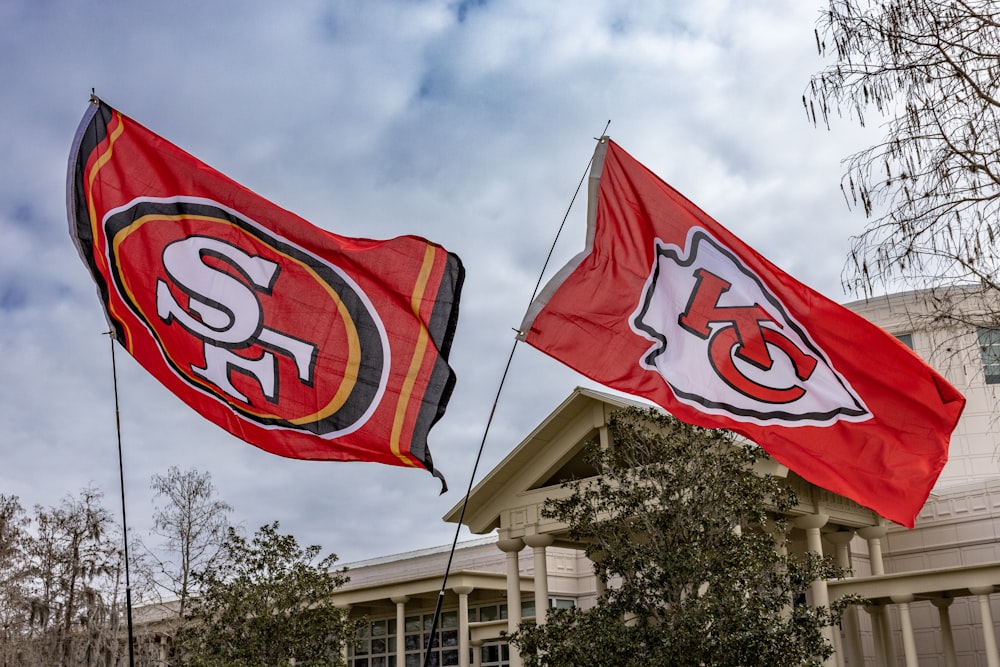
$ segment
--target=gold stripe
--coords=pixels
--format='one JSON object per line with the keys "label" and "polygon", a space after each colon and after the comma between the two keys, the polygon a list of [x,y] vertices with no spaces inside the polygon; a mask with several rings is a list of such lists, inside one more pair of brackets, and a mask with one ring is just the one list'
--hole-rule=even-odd
{"label": "gold stripe", "polygon": [[[315,413],[292,419],[271,413],[249,410],[248,404],[241,403],[241,409],[253,412],[262,418],[282,419],[296,425],[306,424],[319,421],[333,414],[343,406],[352,392],[358,378],[361,358],[361,347],[358,331],[349,311],[335,290],[318,276],[310,266],[283,253],[279,253],[303,267],[330,295],[344,324],[348,350],[348,356],[342,380],[333,398]],[[175,215],[149,214],[136,219],[133,223],[118,232],[112,241],[112,251],[120,266],[120,246],[129,235],[151,220],[190,220],[219,223],[232,227],[236,227],[233,223],[216,217],[185,214]],[[122,283],[131,301],[138,309],[138,301],[123,276]],[[183,374],[192,382],[212,390],[203,380],[187,373]],[[168,351],[160,340],[160,347],[166,355]],[[143,318],[150,322],[149,317],[143,312]],[[219,396],[230,403],[234,403],[228,398]],[[175,363],[175,367],[180,370],[182,365]]]}
{"label": "gold stripe", "polygon": [[400,440],[404,422],[412,396],[414,386],[416,382],[430,338],[429,333],[420,315],[420,308],[430,275],[433,268],[436,255],[435,247],[429,244],[426,247],[423,263],[417,279],[411,299],[411,307],[418,320],[419,328],[418,339],[415,346],[409,368],[401,390],[391,434],[390,445],[392,453],[407,465],[417,467],[413,460],[402,454],[400,450]]}
{"label": "gold stripe", "polygon": [[90,216],[92,233],[95,240],[98,238],[97,229],[97,216],[93,196],[93,186],[99,171],[112,159],[114,144],[124,131],[124,124],[120,114],[115,112],[118,124],[115,130],[107,137],[108,145],[107,151],[98,157],[88,175],[87,186],[88,211]]}
{"label": "gold stripe", "polygon": [[[87,175],[87,191],[86,196],[94,248],[96,250],[97,240],[103,236],[98,230],[98,222],[93,193],[94,185],[100,170],[104,168],[111,159],[113,155],[114,144],[124,131],[124,120],[121,114],[113,109],[115,117],[118,121],[117,126],[106,139],[108,146],[106,151],[98,157]],[[125,337],[125,348],[131,355],[133,350],[132,335],[122,318],[115,313],[114,305],[111,300],[111,293],[113,289],[110,268],[105,261],[104,254],[93,252],[94,261],[102,268],[109,283],[107,308],[114,318],[122,324],[122,332]],[[95,146],[95,151],[99,148]]]}

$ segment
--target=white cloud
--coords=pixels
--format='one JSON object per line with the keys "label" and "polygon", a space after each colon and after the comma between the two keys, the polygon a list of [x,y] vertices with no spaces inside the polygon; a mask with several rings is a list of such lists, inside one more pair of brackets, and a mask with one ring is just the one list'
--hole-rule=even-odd
{"label": "white cloud", "polygon": [[[105,489],[109,507],[115,508],[117,474],[108,346],[98,300],[66,232],[63,190],[68,147],[92,86],[113,105],[276,203],[340,234],[381,238],[412,232],[436,240],[463,257],[469,275],[452,359],[460,384],[448,412],[431,434],[431,449],[453,490],[442,498],[430,474],[369,464],[311,464],[272,457],[240,443],[194,415],[118,352],[130,520],[140,530],[149,525],[149,477],[173,465],[207,470],[250,530],[275,519],[305,542],[322,544],[349,560],[446,543],[454,530],[439,520],[463,492],[517,326],[557,227],[604,124],[623,147],[778,264],[837,299],[848,234],[862,223],[843,206],[838,189],[839,159],[866,136],[840,128],[834,134],[808,126],[799,101],[810,73],[820,67],[811,32],[819,4],[799,0],[539,3],[535,2],[274,2],[78,3],[68,0],[15,0],[0,5],[0,82],[5,92],[0,139],[0,354],[0,493],[17,493],[26,504],[50,504],[94,481]],[[583,379],[529,348],[519,348],[500,402],[480,477]],[[548,273],[582,248],[585,194],[580,194]]]}

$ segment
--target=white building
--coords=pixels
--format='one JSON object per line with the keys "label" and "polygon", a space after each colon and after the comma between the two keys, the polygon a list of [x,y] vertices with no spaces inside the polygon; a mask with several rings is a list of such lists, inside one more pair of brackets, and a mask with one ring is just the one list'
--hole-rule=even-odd
{"label": "white building", "polygon": [[[895,335],[921,354],[968,398],[967,408],[953,438],[950,459],[913,531],[892,525],[868,509],[807,482],[775,463],[772,473],[783,476],[799,495],[788,549],[822,551],[854,570],[852,579],[813,583],[810,602],[818,604],[856,592],[872,601],[871,606],[850,608],[840,628],[829,634],[837,649],[830,665],[958,665],[1000,667],[994,619],[1000,618],[1000,596],[990,596],[1000,585],[1000,436],[995,419],[1000,416],[993,385],[1000,383],[1000,334],[988,313],[1000,312],[995,300],[992,308],[973,290],[905,293],[848,306]],[[604,393],[578,388],[473,489],[463,522],[483,540],[462,544],[455,553],[442,604],[434,665],[520,665],[503,638],[525,617],[544,623],[546,608],[563,605],[592,606],[599,592],[592,565],[567,537],[564,526],[540,516],[545,500],[567,494],[561,482],[587,472],[578,455],[585,440],[607,436],[607,417],[627,401]],[[350,583],[337,595],[337,603],[368,619],[367,630],[348,651],[351,667],[419,667],[449,556],[448,546],[350,564]],[[934,319],[928,304],[949,303],[961,317],[953,321]],[[444,520],[457,523],[461,506],[456,506]]]}

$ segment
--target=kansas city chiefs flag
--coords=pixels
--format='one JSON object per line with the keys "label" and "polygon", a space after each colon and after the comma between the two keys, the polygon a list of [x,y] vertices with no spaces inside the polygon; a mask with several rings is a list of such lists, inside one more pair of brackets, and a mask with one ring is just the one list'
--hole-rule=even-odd
{"label": "kansas city chiefs flag", "polygon": [[434,470],[427,444],[428,431],[444,412],[455,381],[446,360],[453,339],[464,272],[458,257],[422,238],[408,236],[382,241],[342,237],[318,228],[248,190],[97,99],[82,119],[70,157],[67,192],[70,231],[96,283],[115,337],[141,365],[192,408],[246,442],[281,456],[321,460],[362,460]]}
{"label": "kansas city chiefs flag", "polygon": [[910,527],[945,464],[950,436],[964,407],[965,398],[933,369],[891,335],[791,278],[704,213],[606,137],[599,144],[592,163],[587,248],[556,275],[530,307],[521,328],[523,340],[601,384],[651,400],[684,421],[707,427],[730,429],[758,443],[777,460],[812,483],[855,500],[887,518]]}

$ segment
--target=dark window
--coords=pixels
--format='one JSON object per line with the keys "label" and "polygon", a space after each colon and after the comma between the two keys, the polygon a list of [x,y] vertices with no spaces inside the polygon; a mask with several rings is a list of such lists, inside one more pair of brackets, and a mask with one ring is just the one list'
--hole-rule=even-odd
{"label": "dark window", "polygon": [[986,384],[996,384],[1000,383],[1000,329],[977,328],[977,332]]}

